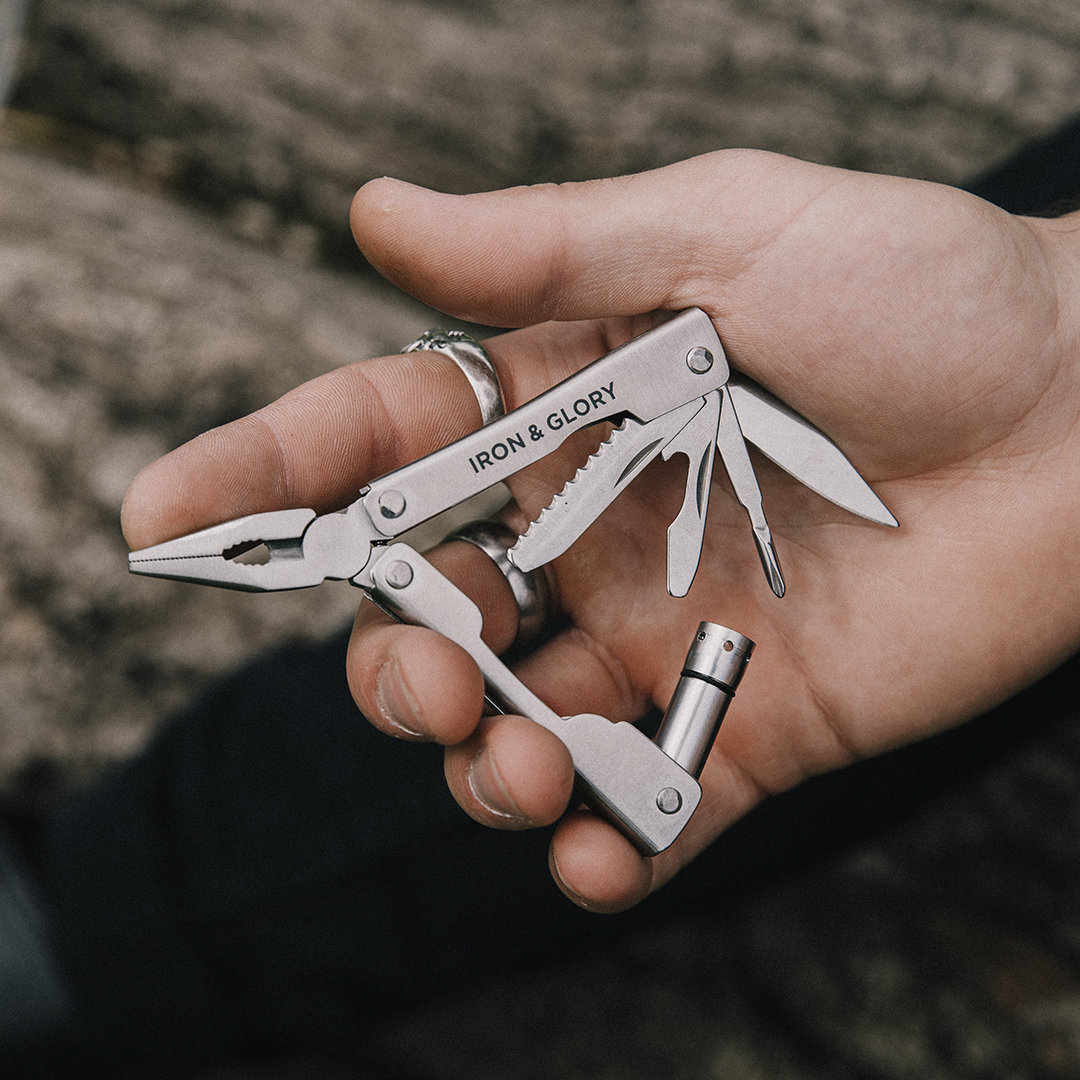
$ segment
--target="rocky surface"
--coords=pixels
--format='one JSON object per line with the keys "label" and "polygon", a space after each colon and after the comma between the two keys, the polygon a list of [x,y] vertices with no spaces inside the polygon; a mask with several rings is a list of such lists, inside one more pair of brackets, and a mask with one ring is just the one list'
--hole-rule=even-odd
{"label": "rocky surface", "polygon": [[[646,0],[528,3],[259,0],[39,0],[0,143],[0,778],[8,798],[32,802],[137,747],[161,717],[248,656],[292,635],[320,635],[343,621],[355,599],[346,588],[254,598],[127,577],[117,519],[122,490],[139,466],[204,428],[250,410],[319,370],[394,349],[436,318],[381,286],[350,253],[345,212],[355,186],[383,172],[453,190],[620,173],[725,145],[754,145],[836,164],[953,181],[979,171],[1080,108],[1080,8],[1070,0],[810,0]],[[474,991],[391,1026],[356,1056],[235,1065],[213,1076],[648,1077],[1064,1078],[1080,1074],[1080,926],[1077,922],[1080,746],[1064,722],[926,807],[912,819],[807,875],[734,903],[635,933],[616,946]]]}
{"label": "rocky surface", "polygon": [[177,706],[205,681],[282,636],[320,633],[340,624],[355,597],[348,588],[270,597],[256,606],[249,597],[212,590],[181,590],[126,574],[126,552],[118,527],[118,511],[125,488],[139,467],[202,430],[246,413],[319,371],[394,350],[432,320],[393,296],[314,268],[300,267],[223,235],[216,224],[168,203],[10,145],[0,148],[0,470],[5,496],[0,505],[0,544],[3,550],[0,668],[0,773],[10,786],[26,768],[82,772],[132,748],[162,715]]}
{"label": "rocky surface", "polygon": [[361,181],[384,173],[453,191],[619,174],[729,145],[757,146],[850,167],[959,181],[1074,110],[1080,101],[1080,10],[1068,0],[978,0],[972,3],[884,0],[568,0],[451,3],[423,0],[330,0],[307,6],[282,0],[39,0],[15,107],[62,122],[61,142],[88,140],[95,156],[213,205],[243,231],[286,246],[310,244],[313,225],[320,250],[343,258],[349,246],[341,228],[350,196]]}

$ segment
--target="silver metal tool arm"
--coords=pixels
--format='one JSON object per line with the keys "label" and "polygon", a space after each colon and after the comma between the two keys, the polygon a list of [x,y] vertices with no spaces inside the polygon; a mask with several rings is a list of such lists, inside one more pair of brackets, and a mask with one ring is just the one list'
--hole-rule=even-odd
{"label": "silver metal tool arm", "polygon": [[579,427],[625,415],[647,422],[723,385],[730,374],[722,346],[709,317],[697,309],[691,309],[618,348],[519,408],[473,433],[375,481],[362,497],[375,528],[388,538],[395,537],[550,454]]}
{"label": "silver metal tool arm", "polygon": [[519,680],[481,639],[482,614],[473,602],[423,557],[406,544],[398,543],[384,549],[371,567],[372,590],[380,601],[410,620],[435,630],[464,647],[477,663],[500,707],[531,719],[554,733],[569,748],[575,769],[577,794],[585,803],[617,825],[645,854],[653,855],[669,847],[682,830],[699,803],[702,789],[694,778],[638,729],[627,723],[613,723],[593,713],[561,719]]}
{"label": "silver metal tool arm", "polygon": [[726,391],[722,397],[720,415],[716,437],[718,450],[737,499],[747,512],[752,525],[753,535],[763,569],[770,586],[777,597],[783,597],[786,588],[770,530],[762,505],[762,496],[730,394]]}
{"label": "silver metal tool arm", "polygon": [[715,434],[718,428],[722,393],[717,391],[707,397],[703,408],[663,450],[663,459],[668,460],[677,453],[685,454],[688,462],[687,475],[682,507],[667,531],[667,590],[671,596],[685,597],[693,582],[701,557],[712,479],[716,445]]}
{"label": "silver metal tool arm", "polygon": [[732,372],[725,392],[734,406],[742,436],[788,473],[826,499],[866,519],[887,527],[896,527],[898,522],[838,447],[820,430],[753,380],[739,373]]}

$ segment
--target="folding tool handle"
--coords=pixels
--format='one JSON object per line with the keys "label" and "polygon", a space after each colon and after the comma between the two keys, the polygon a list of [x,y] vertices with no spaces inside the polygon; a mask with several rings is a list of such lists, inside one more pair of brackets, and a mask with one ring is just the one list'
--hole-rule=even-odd
{"label": "folding tool handle", "polygon": [[428,626],[461,645],[474,657],[499,706],[537,722],[558,736],[570,750],[575,769],[577,793],[586,804],[618,826],[644,854],[655,855],[669,846],[681,832],[702,798],[698,781],[639,730],[628,723],[613,723],[600,716],[587,714],[562,719],[515,677],[481,638],[482,614],[473,602],[431,564],[406,544],[389,545],[371,570],[374,590],[380,600],[412,622]]}
{"label": "folding tool handle", "polygon": [[625,415],[646,423],[724,385],[730,373],[722,346],[709,317],[699,309],[690,309],[611,352],[517,409],[459,440],[376,480],[362,497],[375,528],[386,538],[396,537],[416,525],[499,482],[551,453],[579,427]]}

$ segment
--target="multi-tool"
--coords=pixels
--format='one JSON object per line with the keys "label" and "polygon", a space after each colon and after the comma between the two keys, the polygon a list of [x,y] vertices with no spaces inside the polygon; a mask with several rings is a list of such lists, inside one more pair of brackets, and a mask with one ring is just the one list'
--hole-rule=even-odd
{"label": "multi-tool", "polygon": [[[654,740],[633,725],[589,714],[561,718],[523,684],[481,639],[482,616],[476,605],[412,546],[395,538],[551,453],[583,426],[607,421],[615,425],[605,441],[506,554],[520,571],[535,570],[565,552],[653,459],[683,454],[690,460],[682,507],[667,532],[667,588],[673,596],[686,596],[696,573],[701,553],[716,450],[738,501],[745,508],[769,586],[781,597],[785,586],[747,444],[752,444],[795,478],[844,509],[880,524],[894,527],[897,522],[832,440],[757,384],[730,370],[718,334],[704,312],[692,308],[609,353],[525,404],[455,442],[373,481],[345,510],[319,515],[307,508],[252,514],[130,554],[131,572],[251,591],[273,591],[314,586],[327,579],[349,580],[382,607],[408,621],[428,626],[462,645],[477,661],[494,707],[530,718],[555,733],[571,751],[578,797],[621,829],[646,854],[657,854],[675,841],[702,798],[698,777],[754,644],[747,637],[717,624],[702,622],[691,644],[686,666]],[[242,558],[256,544],[264,551],[261,563]]]}

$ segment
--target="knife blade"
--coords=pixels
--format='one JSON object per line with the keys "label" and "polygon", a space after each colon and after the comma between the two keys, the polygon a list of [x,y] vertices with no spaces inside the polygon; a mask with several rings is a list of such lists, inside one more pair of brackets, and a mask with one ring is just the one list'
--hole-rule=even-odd
{"label": "knife blade", "polygon": [[732,372],[727,386],[744,437],[776,464],[819,495],[849,511],[876,523],[892,527],[898,526],[898,521],[873,491],[836,444],[799,414],[748,377]]}

